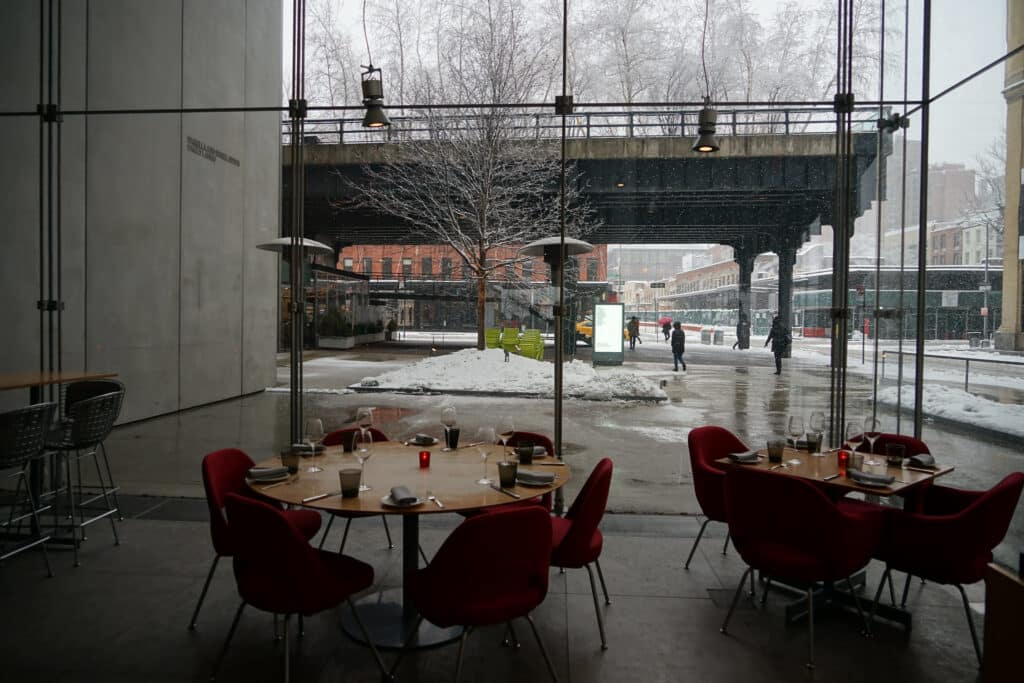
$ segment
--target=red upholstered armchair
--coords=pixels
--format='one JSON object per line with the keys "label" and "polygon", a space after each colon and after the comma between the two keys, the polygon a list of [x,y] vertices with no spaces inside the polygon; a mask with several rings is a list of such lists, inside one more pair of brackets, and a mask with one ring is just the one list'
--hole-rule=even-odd
{"label": "red upholstered armchair", "polygon": [[216,663],[211,678],[215,677],[229,646],[245,606],[249,604],[258,609],[283,616],[284,670],[286,683],[289,679],[289,649],[288,622],[291,615],[309,616],[334,607],[347,600],[382,673],[386,675],[383,663],[350,599],[351,595],[373,584],[374,572],[371,566],[353,558],[311,547],[304,534],[283,511],[268,503],[235,494],[227,494],[226,511],[233,533],[235,546],[234,573],[239,594],[242,599]]}
{"label": "red upholstered armchair", "polygon": [[[941,486],[931,486],[922,499],[923,512],[891,511],[889,526],[876,556],[887,564],[875,597],[876,605],[887,576],[894,570],[906,572],[908,584],[911,576],[918,576],[928,581],[956,586],[961,595],[974,647],[980,667],[982,653],[963,585],[982,580],[985,567],[992,559],[992,551],[1004,538],[1024,486],[1024,473],[1016,472],[1008,475],[994,487],[986,491],[970,491]],[[907,600],[905,586],[903,600]]]}
{"label": "red upholstered armchair", "polygon": [[603,544],[603,536],[598,526],[604,514],[610,489],[613,465],[609,458],[604,458],[596,465],[564,518],[552,517],[553,545],[550,565],[564,569],[585,567],[588,572],[603,650],[608,647],[591,564],[596,566],[606,604],[610,602],[599,560]]}
{"label": "red upholstered armchair", "polygon": [[[866,565],[879,544],[885,516],[867,506],[836,506],[820,488],[810,482],[784,474],[735,467],[725,474],[725,490],[727,518],[734,546],[748,567],[740,580],[730,609],[721,628],[724,633],[748,575],[755,569],[768,576],[808,584],[809,656],[807,667],[814,668],[814,583],[846,580],[851,593],[857,598],[848,577]],[[865,616],[857,599],[856,604],[861,617]],[[865,628],[870,632],[870,626],[865,618]]]}
{"label": "red upholstered armchair", "polygon": [[[724,491],[724,481],[725,471],[713,462],[729,454],[747,451],[748,447],[727,429],[716,426],[705,426],[689,431],[688,444],[694,487],[698,502],[705,517],[684,566],[687,570],[708,523],[712,521],[726,523]],[[727,550],[730,536],[727,532],[723,553]]]}
{"label": "red upholstered armchair", "polygon": [[[874,444],[874,453],[883,456],[886,454],[886,446],[889,444],[896,444],[903,445],[905,450],[904,456],[909,457],[923,453],[930,454],[928,446],[922,441],[911,436],[900,434],[883,432],[879,434]],[[868,444],[862,434],[853,439],[860,444],[855,448],[859,451],[867,451]]]}
{"label": "red upholstered armchair", "polygon": [[[529,622],[553,680],[557,683],[557,676],[530,615],[547,595],[552,535],[548,512],[535,505],[518,508],[506,508],[467,519],[452,532],[426,567],[406,576],[407,587],[421,615],[403,650],[407,649],[424,618],[441,627],[464,626],[456,666],[456,682],[461,678],[462,656],[467,637],[474,627],[510,622],[517,617],[523,617]],[[391,675],[397,671],[402,655],[392,666]]]}
{"label": "red upholstered armchair", "polygon": [[[323,446],[335,446],[342,445],[349,449],[352,448],[351,440],[355,434],[361,431],[359,427],[350,427],[332,431],[323,438],[322,442]],[[336,517],[341,516],[346,517],[346,522],[342,540],[337,551],[343,553],[352,520],[354,515],[347,513],[343,515],[332,513],[328,521],[328,525],[321,539],[319,546],[322,550],[325,541],[330,532],[331,528]],[[389,440],[388,436],[378,429],[371,427],[367,429],[374,442],[383,442]],[[386,516],[380,515],[384,527],[389,549],[395,549]]]}
{"label": "red upholstered armchair", "polygon": [[[226,499],[229,494],[235,494],[262,499],[245,484],[246,473],[254,464],[251,458],[242,450],[229,448],[212,452],[206,455],[202,462],[202,474],[210,518],[210,530],[215,556],[189,624],[189,629],[194,630],[201,607],[220,558],[234,556],[236,543],[233,531],[224,515]],[[320,513],[310,510],[295,510],[282,512],[307,540],[316,535],[321,525]],[[269,503],[279,508],[278,503]]]}

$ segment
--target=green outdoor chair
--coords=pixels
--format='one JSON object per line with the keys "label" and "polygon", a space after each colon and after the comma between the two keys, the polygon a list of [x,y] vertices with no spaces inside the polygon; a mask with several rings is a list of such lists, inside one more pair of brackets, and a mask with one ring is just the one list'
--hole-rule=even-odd
{"label": "green outdoor chair", "polygon": [[517,328],[504,328],[501,335],[501,348],[506,352],[506,360],[509,353],[518,353],[519,337]]}

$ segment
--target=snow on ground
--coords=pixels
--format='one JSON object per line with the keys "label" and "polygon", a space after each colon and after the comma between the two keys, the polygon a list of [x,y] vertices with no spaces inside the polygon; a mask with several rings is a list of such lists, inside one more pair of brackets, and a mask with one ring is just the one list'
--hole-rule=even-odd
{"label": "snow on ground", "polygon": [[[923,388],[923,411],[925,415],[947,419],[1018,436],[1024,438],[1024,406],[992,401],[958,389],[940,385],[926,383]],[[897,387],[887,387],[878,391],[878,402],[895,407],[897,399]],[[906,388],[903,395],[906,403]]]}
{"label": "snow on ground", "polygon": [[[477,350],[467,349],[454,353],[428,358],[408,366],[373,377],[363,378],[360,385],[391,389],[435,391],[486,391],[527,393],[548,397],[553,396],[554,366],[551,362],[533,360],[512,354],[505,362],[504,352],[498,349]],[[574,361],[565,364],[563,370],[563,388],[565,396],[593,400],[640,399],[666,399],[666,394],[655,383],[627,369],[604,367],[596,368],[587,363]]]}

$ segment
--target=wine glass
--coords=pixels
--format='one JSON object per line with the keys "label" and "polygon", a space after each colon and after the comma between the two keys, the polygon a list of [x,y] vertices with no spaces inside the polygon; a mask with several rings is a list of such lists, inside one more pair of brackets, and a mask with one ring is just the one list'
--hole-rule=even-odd
{"label": "wine glass", "polygon": [[441,413],[441,421],[445,429],[446,436],[445,440],[446,444],[442,449],[442,451],[447,452],[453,450],[452,448],[448,447],[449,440],[448,435],[449,430],[456,425],[456,409],[452,406],[446,406]]}
{"label": "wine glass", "polygon": [[364,431],[371,427],[373,425],[372,408],[368,407],[362,407],[357,410],[356,418],[356,422],[360,429]]}
{"label": "wine glass", "polygon": [[476,482],[481,485],[490,485],[494,482],[487,477],[487,459],[495,443],[495,434],[493,429],[488,427],[481,427],[477,433],[477,448],[483,464],[483,473],[481,478]]}
{"label": "wine glass", "polygon": [[365,469],[365,463],[372,455],[373,436],[371,431],[367,429],[360,429],[360,431],[354,435],[354,450],[355,456],[360,465],[360,479],[359,492],[368,491],[372,489],[366,482],[363,473]]}
{"label": "wine glass", "polygon": [[495,430],[503,446],[503,460],[507,460],[507,442],[514,435],[515,429],[514,425],[511,419],[507,417],[503,417],[499,420]]}
{"label": "wine glass", "polygon": [[[324,436],[324,427],[321,419],[317,418],[306,419],[305,428],[305,440],[309,447],[311,456],[316,455],[316,447],[322,440]],[[322,468],[316,465],[312,465],[307,468],[307,471],[312,473],[322,471]]]}
{"label": "wine glass", "polygon": [[860,441],[857,437],[861,436],[862,432],[861,426],[855,421],[848,421],[845,430],[845,441],[847,448],[851,454],[856,450],[856,447],[860,445]]}
{"label": "wine glass", "polygon": [[864,438],[868,441],[870,450],[869,456],[865,464],[873,466],[881,464],[872,457],[874,454],[874,446],[876,442],[881,435],[881,422],[873,417],[869,416],[864,421]]}
{"label": "wine glass", "polygon": [[803,421],[802,417],[794,415],[795,416],[790,416],[788,423],[788,433],[793,443],[793,447],[796,448],[798,440],[804,433]]}

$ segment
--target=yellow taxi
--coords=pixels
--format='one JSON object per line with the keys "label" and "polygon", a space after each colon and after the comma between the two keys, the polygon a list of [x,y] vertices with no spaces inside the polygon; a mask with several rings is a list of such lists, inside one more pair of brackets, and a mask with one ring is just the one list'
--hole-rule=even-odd
{"label": "yellow taxi", "polygon": [[[587,345],[592,345],[593,325],[592,316],[588,315],[577,322],[575,328],[577,341],[581,341]],[[629,339],[628,327],[623,327],[623,337],[627,342]]]}

